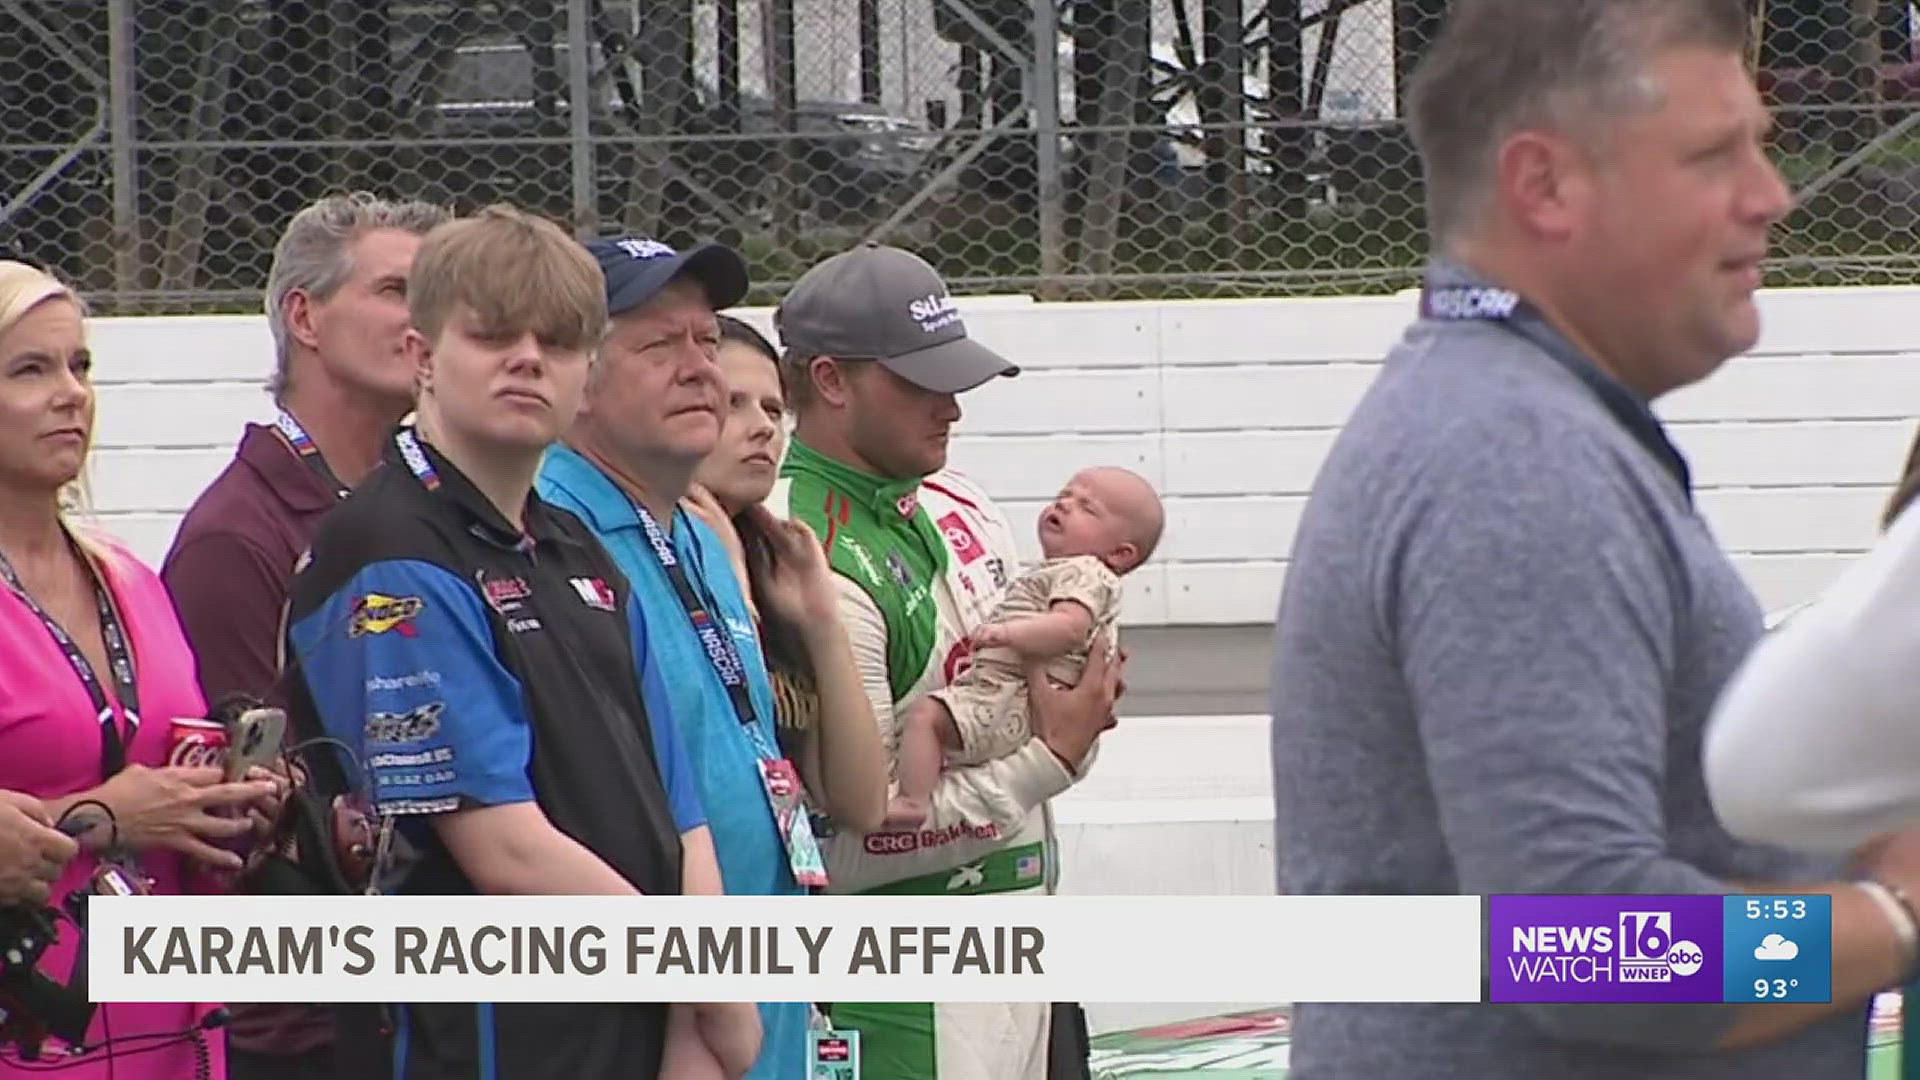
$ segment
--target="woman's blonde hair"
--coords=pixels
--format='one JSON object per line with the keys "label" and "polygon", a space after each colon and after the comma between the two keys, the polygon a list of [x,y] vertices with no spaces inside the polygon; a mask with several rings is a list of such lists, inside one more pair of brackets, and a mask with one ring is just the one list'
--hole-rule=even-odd
{"label": "woman's blonde hair", "polygon": [[[4,335],[32,310],[51,299],[70,301],[84,317],[89,312],[85,301],[74,288],[47,271],[27,263],[11,260],[0,260],[0,335]],[[79,520],[91,519],[92,511],[85,466],[80,475],[60,492],[59,499],[62,517],[71,535],[92,553],[99,553]]]}

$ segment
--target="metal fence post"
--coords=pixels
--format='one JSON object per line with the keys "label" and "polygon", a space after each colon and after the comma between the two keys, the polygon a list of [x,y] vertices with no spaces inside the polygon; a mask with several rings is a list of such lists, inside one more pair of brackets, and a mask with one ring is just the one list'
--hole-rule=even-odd
{"label": "metal fence post", "polygon": [[1055,298],[1061,286],[1058,279],[1065,271],[1065,253],[1063,189],[1059,157],[1060,130],[1059,45],[1058,16],[1055,0],[1033,0],[1032,80],[1030,97],[1034,112],[1040,256],[1041,298]]}
{"label": "metal fence post", "polygon": [[142,261],[137,201],[137,183],[134,147],[134,111],[135,107],[133,17],[130,0],[109,0],[107,7],[109,52],[109,131],[111,155],[113,234],[114,291],[124,294],[139,290]]}
{"label": "metal fence post", "polygon": [[577,237],[590,238],[599,232],[595,177],[595,151],[591,136],[594,107],[589,80],[590,57],[588,0],[567,0],[568,88],[572,203],[572,216]]}
{"label": "metal fence post", "polygon": [[794,0],[762,0],[762,21],[765,37],[766,80],[772,108],[774,153],[769,174],[769,205],[775,247],[783,253],[792,253],[799,234],[800,198],[805,182],[800,146],[798,142],[796,30]]}

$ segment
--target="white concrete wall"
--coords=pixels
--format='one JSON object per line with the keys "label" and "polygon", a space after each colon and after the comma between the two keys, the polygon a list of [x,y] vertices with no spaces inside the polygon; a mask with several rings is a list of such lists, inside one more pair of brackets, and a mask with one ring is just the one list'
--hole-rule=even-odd
{"label": "white concrete wall", "polygon": [[[1042,502],[1079,465],[1107,462],[1135,467],[1161,487],[1171,514],[1162,553],[1130,579],[1127,618],[1135,625],[1262,623],[1272,619],[1296,518],[1328,444],[1414,309],[1410,295],[1367,298],[1052,304],[986,297],[963,302],[973,336],[1004,351],[1027,371],[968,395],[953,458],[1005,504],[1031,555],[1031,525]],[[1905,458],[1920,396],[1920,288],[1770,291],[1761,298],[1767,332],[1759,346],[1706,383],[1673,395],[1660,407],[1694,465],[1702,505],[1769,608],[1807,599],[1872,538],[1879,509]],[[242,422],[272,415],[261,385],[271,360],[263,319],[234,316],[103,320],[92,324],[101,397],[92,484],[102,524],[157,562],[181,512],[228,459]],[[766,311],[745,315],[767,327]]]}
{"label": "white concrete wall", "polygon": [[[1156,896],[1271,895],[1275,889],[1272,788],[1266,715],[1172,716],[1128,718],[1102,738],[1099,759],[1086,778],[1053,803],[1061,852],[1062,894]],[[1100,1032],[1261,1007],[1275,1002],[1224,1002],[1176,1004],[1086,1002],[1091,1028]]]}

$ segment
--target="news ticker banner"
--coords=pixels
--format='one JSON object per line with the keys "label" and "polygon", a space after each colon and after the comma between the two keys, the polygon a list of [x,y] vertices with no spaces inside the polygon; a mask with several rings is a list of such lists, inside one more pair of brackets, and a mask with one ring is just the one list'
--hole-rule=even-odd
{"label": "news ticker banner", "polygon": [[1085,1001],[1109,1003],[1296,1002],[1818,1002],[1831,997],[1831,905],[1828,896],[1693,896],[845,897],[95,897],[89,905],[89,995],[97,1002],[450,1001]]}
{"label": "news ticker banner", "polygon": [[1482,991],[1482,904],[1478,897],[1075,897],[1043,896],[750,897],[96,897],[89,903],[89,996],[97,1002],[857,1001],[978,1001],[1215,1002],[1225,1000],[1478,1001]]}

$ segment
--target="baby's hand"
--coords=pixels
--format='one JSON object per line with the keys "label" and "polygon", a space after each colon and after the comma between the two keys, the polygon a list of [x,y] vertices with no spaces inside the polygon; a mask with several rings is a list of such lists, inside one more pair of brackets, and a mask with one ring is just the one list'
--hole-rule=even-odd
{"label": "baby's hand", "polygon": [[978,648],[1006,647],[1009,641],[1009,632],[1003,624],[995,623],[986,623],[975,628],[971,636],[973,645]]}

